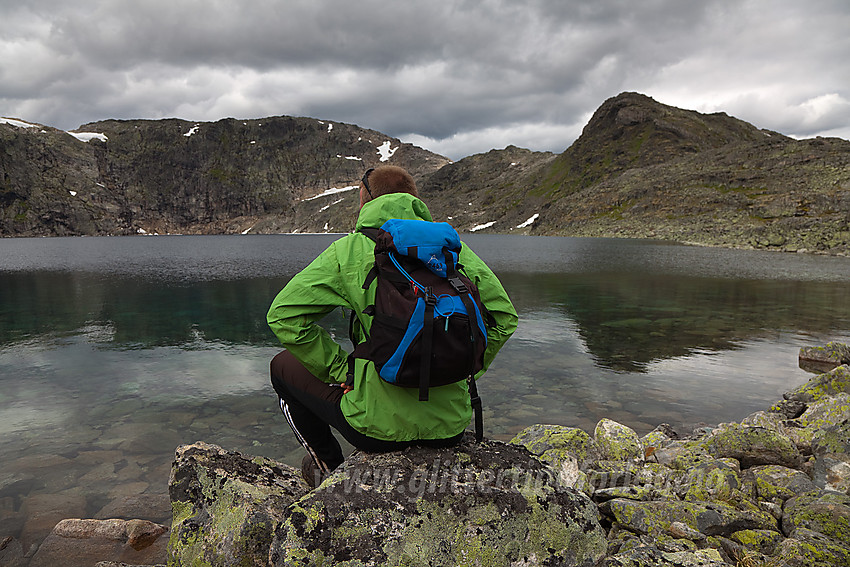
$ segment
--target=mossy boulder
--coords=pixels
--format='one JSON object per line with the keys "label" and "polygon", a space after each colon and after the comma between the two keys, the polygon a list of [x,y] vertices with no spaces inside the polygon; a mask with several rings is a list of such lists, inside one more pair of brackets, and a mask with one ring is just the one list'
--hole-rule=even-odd
{"label": "mossy boulder", "polygon": [[779,465],[766,465],[753,467],[745,471],[743,475],[743,481],[747,491],[755,500],[781,504],[788,499],[815,490],[815,486],[808,475],[799,470],[794,469]]}
{"label": "mossy boulder", "polygon": [[740,470],[736,461],[730,459],[726,460],[715,460],[699,463],[687,472],[683,478],[681,494],[682,499],[689,501],[727,501],[740,499],[737,494],[741,489],[742,485],[740,475]]}
{"label": "mossy boulder", "polygon": [[741,530],[731,534],[730,539],[739,544],[749,551],[754,551],[766,555],[772,555],[784,538],[781,533],[773,530],[750,530]]}
{"label": "mossy boulder", "polygon": [[603,567],[729,567],[717,549],[700,549],[692,551],[670,551],[654,546],[643,545],[639,547],[630,548],[610,557],[603,563]]}
{"label": "mossy boulder", "polygon": [[850,395],[843,392],[832,396],[823,398],[811,404],[805,412],[798,419],[799,424],[805,428],[811,428],[815,430],[824,430],[836,424],[850,420]]}
{"label": "mossy boulder", "polygon": [[782,522],[782,530],[789,538],[796,529],[803,528],[818,532],[834,540],[845,542],[850,542],[850,495],[843,494],[827,491],[813,491],[789,500],[785,506]]}
{"label": "mossy boulder", "polygon": [[827,537],[821,533],[803,528],[799,528],[793,532],[792,537],[786,539],[779,544],[773,554],[774,562],[783,567],[833,567],[850,565],[850,547],[844,543]]}
{"label": "mossy boulder", "polygon": [[802,368],[807,369],[827,369],[844,364],[850,364],[850,346],[837,342],[830,342],[823,346],[817,346],[801,347],[799,354],[799,363]]}
{"label": "mossy boulder", "polygon": [[719,428],[705,441],[705,446],[709,454],[718,458],[733,458],[739,461],[742,469],[764,464],[779,464],[791,467],[799,466],[802,460],[802,456],[790,438],[774,430],[732,423]]}
{"label": "mossy boulder", "polygon": [[821,430],[814,436],[812,446],[812,451],[815,456],[827,454],[845,454],[850,453],[850,421],[845,421]]}
{"label": "mossy boulder", "polygon": [[168,545],[168,565],[216,567],[229,567],[235,565],[266,565],[274,526],[283,519],[286,508],[310,490],[298,471],[291,467],[262,457],[251,458],[237,452],[227,451],[215,445],[200,442],[178,447],[169,482],[173,513],[172,529]]}
{"label": "mossy boulder", "polygon": [[593,488],[585,471],[594,464],[600,455],[599,449],[591,436],[581,429],[557,425],[535,424],[524,429],[511,440],[511,444],[525,447],[556,471],[562,484],[582,491],[589,495],[593,493]]}
{"label": "mossy boulder", "polygon": [[677,440],[670,443],[665,447],[654,452],[653,457],[660,463],[668,466],[676,470],[689,470],[700,463],[714,460],[713,456],[709,455],[704,439],[690,439],[688,440]]}
{"label": "mossy boulder", "polygon": [[814,483],[818,487],[843,493],[850,494],[850,422],[844,422],[817,432],[813,438],[812,451],[815,456],[815,461],[812,472]]}
{"label": "mossy boulder", "polygon": [[783,397],[787,400],[797,401],[809,404],[809,403],[842,393],[850,393],[850,366],[845,364],[837,367],[829,371],[810,378],[806,383],[793,390],[786,393]]}
{"label": "mossy boulder", "polygon": [[785,434],[784,422],[786,418],[780,413],[773,411],[762,411],[753,412],[741,421],[742,425],[766,428],[780,433]]}
{"label": "mossy boulder", "polygon": [[670,532],[671,526],[674,522],[680,522],[702,534],[709,535],[728,535],[744,529],[763,529],[777,531],[776,520],[769,514],[754,510],[739,510],[732,506],[721,502],[704,502],[660,501],[644,502],[625,499],[613,499],[599,506],[603,512],[614,519],[620,527],[640,535],[658,535]]}
{"label": "mossy boulder", "polygon": [[666,447],[678,438],[678,434],[674,431],[670,425],[665,423],[659,425],[652,431],[640,438],[641,443],[644,449],[644,453],[647,458],[652,457],[658,450]]}
{"label": "mossy boulder", "polygon": [[606,555],[607,541],[594,504],[581,492],[560,486],[551,469],[522,447],[490,440],[477,444],[467,440],[457,448],[439,450],[420,448],[380,455],[355,453],[314,491],[293,504],[276,532],[270,555],[272,566],[297,564],[365,566],[374,565],[595,565]]}
{"label": "mossy boulder", "polygon": [[561,467],[564,462],[574,459],[580,470],[585,471],[600,458],[600,450],[593,438],[586,432],[581,429],[559,425],[536,424],[523,429],[509,443],[525,447],[543,461],[557,469]]}
{"label": "mossy boulder", "polygon": [[643,445],[638,435],[633,429],[610,419],[602,419],[597,423],[594,433],[594,439],[600,450],[603,459],[610,460],[643,462],[645,457]]}
{"label": "mossy boulder", "polygon": [[788,437],[792,439],[801,452],[809,454],[813,452],[813,444],[816,436],[837,424],[850,420],[850,395],[843,393],[837,395],[825,397],[811,403],[806,410],[799,418],[789,421],[786,430]]}

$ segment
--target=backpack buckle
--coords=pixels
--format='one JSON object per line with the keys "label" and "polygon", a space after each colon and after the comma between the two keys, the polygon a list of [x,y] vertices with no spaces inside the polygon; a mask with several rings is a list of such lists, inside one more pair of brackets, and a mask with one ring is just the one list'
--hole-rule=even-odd
{"label": "backpack buckle", "polygon": [[462,281],[458,276],[452,276],[447,278],[449,282],[455,290],[459,293],[467,293],[468,291],[465,285]]}

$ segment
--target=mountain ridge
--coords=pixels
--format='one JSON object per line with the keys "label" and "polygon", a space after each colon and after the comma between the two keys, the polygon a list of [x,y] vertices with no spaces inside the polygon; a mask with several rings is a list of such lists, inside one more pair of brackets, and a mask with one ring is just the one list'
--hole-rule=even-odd
{"label": "mountain ridge", "polygon": [[452,161],[376,131],[334,121],[281,116],[250,120],[224,119],[213,123],[178,120],[106,120],[82,125],[73,135],[91,132],[88,143],[48,127],[27,128],[0,122],[0,235],[71,235],[75,234],[345,232],[353,228],[359,202],[353,188],[366,168],[389,162],[411,170],[436,220],[449,220],[460,231],[542,235],[658,238],[706,245],[850,254],[850,142],[836,138],[793,139],[721,113],[706,114],[664,105],[640,93],[622,93],[603,102],[573,144],[560,154],[508,147]]}

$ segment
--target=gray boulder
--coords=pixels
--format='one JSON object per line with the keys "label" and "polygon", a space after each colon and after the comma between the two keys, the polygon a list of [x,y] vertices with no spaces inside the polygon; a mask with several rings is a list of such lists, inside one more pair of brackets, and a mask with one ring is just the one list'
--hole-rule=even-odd
{"label": "gray boulder", "polygon": [[706,448],[710,454],[718,458],[733,458],[739,460],[742,470],[756,465],[778,464],[790,467],[798,466],[802,460],[802,456],[791,439],[773,430],[762,427],[745,426],[733,423],[717,428],[705,442]]}
{"label": "gray boulder", "polygon": [[772,516],[756,509],[741,510],[719,501],[714,502],[655,501],[647,502],[619,498],[603,503],[600,508],[606,515],[614,518],[618,525],[636,534],[656,536],[670,533],[672,524],[680,523],[699,533],[707,535],[730,535],[737,531],[747,529],[776,530],[776,521]]}
{"label": "gray boulder", "polygon": [[806,382],[793,390],[785,393],[783,397],[787,400],[801,402],[808,404],[830,396],[834,396],[841,393],[850,393],[850,366],[844,365],[835,368],[811,378]]}
{"label": "gray boulder", "polygon": [[476,444],[467,438],[459,447],[441,450],[418,448],[380,455],[356,453],[317,489],[289,507],[285,519],[276,532],[270,555],[271,565],[311,564],[363,566],[380,565],[543,565],[594,566],[605,556],[607,541],[599,522],[597,508],[584,493],[560,485],[555,472],[522,447],[489,440]]}
{"label": "gray boulder", "polygon": [[820,533],[837,541],[844,542],[850,542],[850,496],[828,491],[813,491],[788,500],[785,506],[782,524],[782,531],[791,538],[798,528],[803,528]]}
{"label": "gray boulder", "polygon": [[825,346],[801,347],[799,354],[799,363],[800,367],[807,370],[822,371],[829,370],[842,364],[850,364],[850,346],[842,343],[834,342],[829,342]]}
{"label": "gray boulder", "polygon": [[178,447],[169,482],[169,490],[174,515],[168,547],[168,564],[188,566],[201,564],[213,567],[229,567],[235,565],[267,565],[269,546],[272,540],[274,526],[283,519],[287,507],[310,490],[298,471],[291,467],[262,457],[247,457],[237,452],[227,451],[217,446],[199,442],[194,444]]}
{"label": "gray boulder", "polygon": [[815,483],[818,487],[850,495],[850,421],[846,421],[819,431],[815,436],[812,444],[812,448],[815,459],[812,474]]}
{"label": "gray boulder", "polygon": [[350,565],[537,565],[594,566],[605,557],[607,542],[595,505],[585,494],[562,485],[556,472],[524,448],[495,441],[473,442],[469,437],[457,447],[442,450],[419,448],[384,454],[355,453],[316,489],[310,492],[294,468],[263,458],[253,458],[203,443],[179,447],[169,483],[175,519],[169,544],[168,565]]}

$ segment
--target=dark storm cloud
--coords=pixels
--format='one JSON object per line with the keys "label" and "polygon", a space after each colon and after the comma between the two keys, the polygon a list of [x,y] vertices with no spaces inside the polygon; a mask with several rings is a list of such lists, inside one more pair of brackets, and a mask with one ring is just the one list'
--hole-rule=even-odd
{"label": "dark storm cloud", "polygon": [[776,1],[586,0],[353,2],[338,0],[224,2],[219,0],[100,1],[80,3],[51,0],[0,2],[0,113],[68,129],[96,119],[173,116],[194,120],[291,114],[354,123],[407,139],[454,158],[511,143],[535,149],[563,150],[576,137],[594,109],[607,98],[627,89],[642,92],[664,103],[705,111],[725,111],[763,127],[802,137],[821,133],[850,136],[850,77],[848,73],[850,6],[841,1]]}

